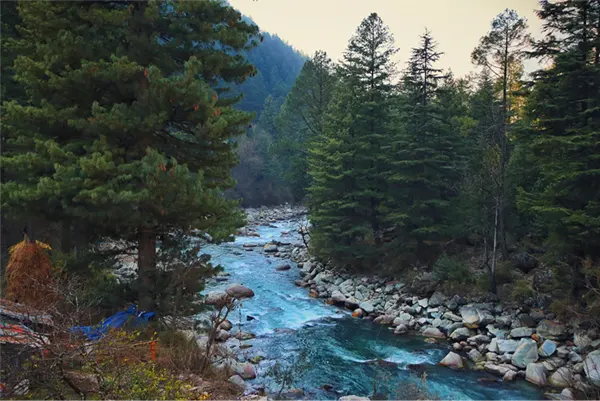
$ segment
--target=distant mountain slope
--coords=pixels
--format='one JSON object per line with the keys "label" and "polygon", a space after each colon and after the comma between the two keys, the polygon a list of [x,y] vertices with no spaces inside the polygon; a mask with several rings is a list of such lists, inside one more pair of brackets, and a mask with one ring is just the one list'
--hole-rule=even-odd
{"label": "distant mountain slope", "polygon": [[243,99],[238,103],[238,107],[245,111],[256,112],[258,117],[262,111],[266,99],[270,94],[277,104],[281,104],[293,85],[307,57],[285,42],[278,36],[267,32],[263,32],[264,41],[247,53],[248,60],[258,69],[257,75],[249,79],[237,88],[243,93]]}

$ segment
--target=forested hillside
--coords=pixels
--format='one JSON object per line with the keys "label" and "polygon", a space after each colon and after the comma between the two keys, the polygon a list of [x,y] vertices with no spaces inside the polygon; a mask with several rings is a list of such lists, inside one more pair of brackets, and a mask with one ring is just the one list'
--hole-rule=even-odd
{"label": "forested hillside", "polygon": [[[472,53],[472,61],[478,72],[460,79],[437,66],[444,53],[428,30],[413,47],[409,63],[400,67],[391,60],[403,38],[394,38],[377,13],[364,20],[350,40],[342,61],[336,66],[321,51],[308,61],[275,120],[280,133],[274,148],[279,156],[281,176],[297,200],[306,199],[311,213],[311,252],[336,264],[360,271],[398,274],[419,266],[434,273],[436,279],[509,296],[527,297],[542,290],[546,305],[551,292],[558,310],[589,314],[598,311],[600,301],[595,295],[599,284],[600,190],[598,177],[600,141],[600,33],[597,28],[600,12],[599,2],[541,2],[538,14],[544,24],[543,39],[531,40],[526,21],[510,9],[493,19],[490,29]],[[525,78],[522,63],[528,59],[543,60],[546,66]],[[550,278],[532,281],[523,275],[540,262]]]}

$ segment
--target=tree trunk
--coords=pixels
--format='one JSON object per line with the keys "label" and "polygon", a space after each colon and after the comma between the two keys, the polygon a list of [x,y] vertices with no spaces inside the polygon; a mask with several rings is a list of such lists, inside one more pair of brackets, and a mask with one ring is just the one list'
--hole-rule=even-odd
{"label": "tree trunk", "polygon": [[499,203],[497,200],[495,210],[494,229],[493,242],[492,259],[492,263],[490,271],[490,291],[495,294],[497,293],[496,282],[496,262],[497,258],[496,256],[497,250],[497,246],[498,240],[497,242],[499,227]]}
{"label": "tree trunk", "polygon": [[138,294],[140,306],[143,310],[150,311],[154,310],[153,283],[154,275],[156,267],[156,235],[152,229],[144,228],[139,230],[138,247],[138,274],[139,290]]}

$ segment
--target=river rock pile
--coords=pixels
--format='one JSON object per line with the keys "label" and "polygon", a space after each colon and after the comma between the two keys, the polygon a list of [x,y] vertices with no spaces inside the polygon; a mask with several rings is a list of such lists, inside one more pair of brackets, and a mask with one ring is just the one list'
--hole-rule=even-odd
{"label": "river rock pile", "polygon": [[324,266],[310,257],[304,247],[295,247],[292,251],[292,259],[298,264],[302,278],[295,284],[308,288],[311,296],[353,311],[352,315],[377,324],[388,325],[395,334],[417,333],[434,341],[448,340],[451,344],[452,351],[439,363],[450,368],[461,369],[468,366],[476,370],[484,370],[508,382],[520,377],[539,386],[550,386],[564,391],[559,394],[547,394],[553,399],[572,399],[573,389],[591,395],[600,384],[600,337],[597,329],[574,330],[555,320],[554,315],[538,310],[531,310],[515,305],[504,305],[493,302],[474,302],[457,295],[450,298],[439,292],[423,297],[412,295],[403,282],[385,280],[376,276],[361,277]]}
{"label": "river rock pile", "polygon": [[268,225],[278,221],[295,219],[299,217],[304,216],[308,213],[304,206],[292,205],[285,204],[285,205],[275,207],[247,208],[245,210],[248,222],[248,226]]}

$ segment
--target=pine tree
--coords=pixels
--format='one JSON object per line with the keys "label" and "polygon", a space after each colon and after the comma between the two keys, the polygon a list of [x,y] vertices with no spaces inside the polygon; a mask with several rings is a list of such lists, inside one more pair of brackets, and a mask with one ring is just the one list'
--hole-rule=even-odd
{"label": "pine tree", "polygon": [[9,145],[1,160],[15,178],[2,186],[3,209],[12,214],[41,215],[54,220],[83,223],[98,236],[134,241],[137,245],[141,305],[151,309],[158,290],[153,284],[156,273],[156,240],[159,235],[191,228],[208,233],[216,240],[226,239],[241,222],[235,203],[223,199],[220,192],[233,184],[229,171],[236,161],[231,139],[243,132],[252,116],[231,107],[239,98],[227,96],[231,84],[240,83],[255,71],[240,53],[255,43],[248,40],[258,29],[241,21],[239,13],[218,1],[184,2],[164,2],[142,1],[130,3],[19,2],[19,14],[22,20],[19,54],[14,63],[15,77],[26,89],[28,96],[26,107],[11,101],[4,104],[3,132],[7,132]]}
{"label": "pine tree", "polygon": [[509,151],[508,136],[513,108],[513,97],[511,91],[511,84],[518,80],[522,71],[521,62],[524,50],[531,40],[527,30],[527,24],[525,19],[518,16],[515,11],[506,9],[503,13],[499,14],[492,22],[490,32],[481,38],[480,43],[471,54],[473,62],[486,68],[498,80],[501,93],[503,128],[497,138],[500,150],[500,166],[495,197],[498,201],[498,226],[495,234],[498,238],[501,250],[505,259],[508,255],[508,248],[506,242],[506,205],[507,201],[506,174],[506,168],[509,158]]}
{"label": "pine tree", "polygon": [[[600,0],[581,1],[541,2],[541,9],[537,14],[543,19],[546,36],[535,44],[532,56],[549,58],[552,62],[551,67],[535,72],[533,90],[529,97],[526,111],[532,126],[523,133],[522,139],[531,150],[534,159],[529,161],[539,168],[538,182],[530,188],[523,188],[518,198],[520,209],[536,216],[540,225],[545,228],[547,238],[554,252],[560,255],[570,255],[580,259],[586,257],[598,258],[600,254],[600,158],[600,33]],[[581,262],[574,262],[575,267]]]}
{"label": "pine tree", "polygon": [[330,111],[327,117],[322,138],[313,142],[310,169],[312,183],[310,190],[311,218],[318,243],[325,252],[347,263],[359,263],[363,260],[372,260],[381,250],[383,230],[390,226],[391,203],[387,185],[390,174],[391,106],[392,85],[391,78],[394,72],[394,65],[390,58],[396,51],[392,36],[378,15],[373,13],[360,24],[350,41],[339,72],[341,81],[340,89],[335,92]]}
{"label": "pine tree", "polygon": [[395,198],[403,212],[396,236],[398,247],[404,254],[423,259],[434,257],[439,246],[450,234],[450,217],[451,200],[456,194],[460,173],[460,154],[461,142],[460,131],[453,127],[440,102],[443,89],[443,82],[449,77],[434,65],[443,53],[436,51],[436,44],[428,31],[422,35],[420,46],[414,49],[403,79],[401,102],[398,106],[404,131],[399,134],[394,146],[396,156],[395,173],[392,177]]}
{"label": "pine tree", "polygon": [[292,89],[286,98],[278,118],[278,123],[281,135],[275,143],[275,154],[281,161],[281,173],[294,194],[295,199],[302,200],[309,185],[309,180],[307,160],[307,149],[310,141],[322,135],[325,115],[332,96],[335,80],[332,62],[325,52],[317,51],[314,56],[305,63]]}

